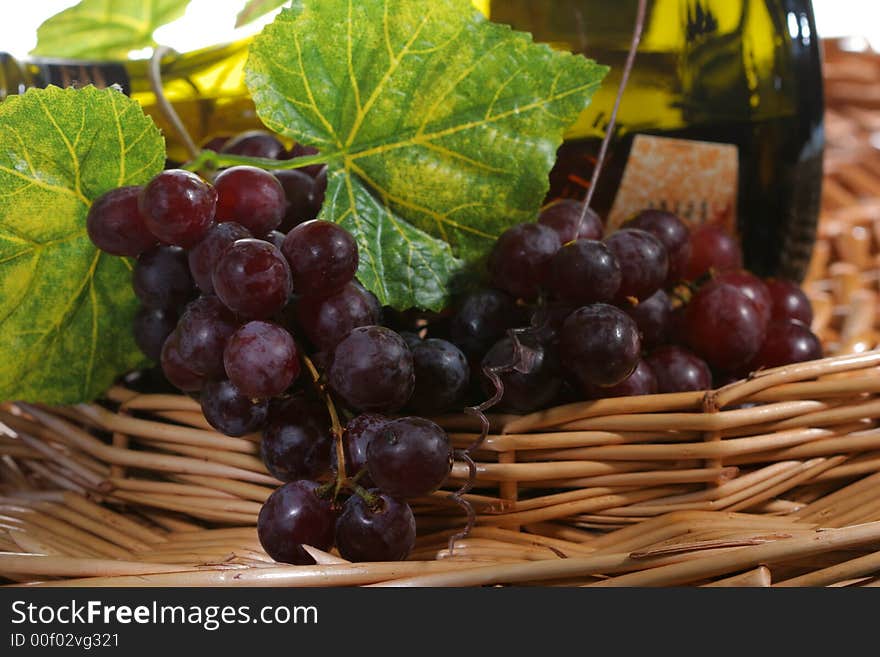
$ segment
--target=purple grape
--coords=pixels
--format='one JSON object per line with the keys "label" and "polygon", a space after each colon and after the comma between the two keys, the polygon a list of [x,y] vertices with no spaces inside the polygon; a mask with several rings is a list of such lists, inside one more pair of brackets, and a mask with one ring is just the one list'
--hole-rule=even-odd
{"label": "purple grape", "polygon": [[295,304],[295,311],[297,323],[310,341],[320,350],[329,351],[354,328],[375,325],[381,320],[380,310],[370,297],[366,290],[352,282],[343,287],[341,291],[334,295],[326,298],[308,297],[298,298]]}
{"label": "purple grape", "polygon": [[787,280],[770,278],[765,282],[770,296],[771,304],[771,319],[776,320],[797,320],[808,326],[812,324],[813,314],[811,303],[805,294],[796,283]]}
{"label": "purple grape", "polygon": [[823,357],[823,352],[821,342],[808,326],[797,320],[788,319],[786,320],[774,320],[769,324],[764,342],[756,355],[745,369],[746,372],[753,371],[763,368],[772,368],[790,364],[819,359]]}
{"label": "purple grape", "polygon": [[635,370],[625,379],[616,385],[607,387],[588,385],[582,386],[585,399],[595,399],[647,395],[658,393],[658,384],[655,374],[645,360],[639,360]]}
{"label": "purple grape", "polygon": [[241,327],[229,338],[222,356],[226,374],[244,394],[254,398],[269,398],[282,394],[296,379],[300,373],[299,354],[292,336],[282,327],[265,321],[251,321]]}
{"label": "purple grape", "polygon": [[270,557],[277,561],[299,565],[310,565],[316,562],[301,546],[306,544],[322,550],[329,550],[334,541],[336,515],[331,501],[318,496],[319,482],[301,480],[285,484],[271,494],[261,509],[257,523],[258,537],[263,548]]}
{"label": "purple grape", "polygon": [[153,178],[142,190],[139,199],[139,208],[148,229],[160,241],[164,243],[188,248],[198,243],[205,235],[213,222],[217,200],[217,192],[212,186],[193,173],[179,169],[165,170]]}
{"label": "purple grape", "polygon": [[[356,416],[349,421],[344,430],[343,439],[343,447],[347,476],[352,477],[361,473],[358,481],[361,486],[370,487],[373,483],[366,470],[367,464],[367,450],[374,437],[379,434],[384,427],[390,420],[385,416],[377,414],[365,413]],[[337,466],[336,454],[335,450],[331,450],[331,469],[335,471]]]}
{"label": "purple grape", "polygon": [[300,394],[284,401],[272,411],[263,433],[261,452],[264,463],[273,476],[283,481],[320,477],[329,470],[333,442],[329,415],[326,408],[321,403]]}
{"label": "purple grape", "polygon": [[766,326],[770,320],[772,308],[772,300],[768,287],[760,278],[745,270],[732,270],[719,274],[714,280],[718,283],[726,283],[734,286],[752,301],[759,314],[761,323]]}
{"label": "purple grape", "polygon": [[290,266],[294,287],[299,295],[315,297],[328,297],[338,292],[353,279],[358,267],[358,248],[354,239],[348,231],[331,222],[315,220],[298,225],[289,232],[282,247],[282,251]]}
{"label": "purple grape", "polygon": [[647,362],[656,377],[658,393],[671,393],[707,390],[711,388],[712,382],[711,373],[707,363],[685,348],[670,345],[658,348],[648,356]]}
{"label": "purple grape", "polygon": [[426,419],[415,417],[403,417],[387,423],[378,435],[370,442],[367,452],[367,463],[370,476],[378,488],[393,497],[402,499],[427,495],[441,486],[450,473],[452,465],[452,450],[448,436],[438,425]]}
{"label": "purple grape", "polygon": [[315,219],[318,215],[321,204],[317,202],[317,192],[315,180],[304,171],[292,169],[290,170],[277,170],[272,172],[281,184],[285,194],[285,214],[280,226],[281,231],[288,232],[298,225]]}
{"label": "purple grape", "polygon": [[223,351],[230,337],[236,331],[237,323],[233,314],[214,296],[200,298],[189,304],[181,317],[177,328],[179,353],[191,370],[208,378],[225,378]]}
{"label": "purple grape", "polygon": [[281,310],[287,303],[292,291],[290,271],[287,261],[279,250],[267,242],[255,239],[242,239],[234,243],[223,255],[218,262],[213,274],[213,286],[218,297],[231,310],[249,319],[267,319]]}
{"label": "purple grape", "polygon": [[461,400],[467,388],[469,380],[469,368],[467,359],[460,349],[447,341],[436,339],[428,339],[410,346],[414,363],[415,383],[414,391],[408,405],[414,412],[424,415],[434,415],[453,409]]}
{"label": "purple grape", "polygon": [[189,270],[186,253],[180,247],[160,246],[141,255],[135,265],[132,278],[132,285],[135,293],[145,307],[153,309],[160,309],[173,311],[182,307],[195,295],[195,288]]}
{"label": "purple grape", "polygon": [[137,204],[142,187],[129,186],[114,189],[104,194],[92,203],[86,219],[86,227],[90,238],[95,245],[104,252],[118,256],[136,256],[153,248],[157,244],[157,240],[147,227]]}
{"label": "purple grape", "polygon": [[667,342],[671,326],[673,309],[672,304],[666,292],[660,289],[651,296],[645,299],[634,306],[628,303],[623,304],[622,308],[637,324],[641,338],[642,348],[649,350],[659,346]]}
{"label": "purple grape", "polygon": [[160,356],[160,365],[165,378],[174,386],[183,392],[195,392],[202,388],[204,381],[202,377],[190,369],[188,365],[181,357],[178,350],[178,336],[176,332],[172,332],[165,341]]}
{"label": "purple grape", "polygon": [[643,230],[653,235],[663,244],[666,249],[668,257],[668,272],[665,284],[670,285],[684,279],[691,255],[690,231],[686,224],[674,214],[660,210],[652,209],[647,209],[640,212],[632,219],[624,224],[623,228],[631,228]]}
{"label": "purple grape", "polygon": [[651,234],[642,230],[626,228],[617,231],[604,240],[621,267],[621,282],[616,298],[620,303],[631,297],[640,301],[649,297],[664,285],[668,272],[668,257],[663,243]]}
{"label": "purple grape", "polygon": [[200,394],[201,410],[206,420],[218,431],[229,436],[237,437],[257,431],[262,427],[267,417],[268,405],[266,401],[255,401],[238,389],[232,381],[224,380],[222,381],[210,381],[204,384]]}
{"label": "purple grape", "polygon": [[188,263],[191,274],[196,284],[203,293],[210,294],[214,292],[212,276],[217,263],[226,251],[238,240],[252,237],[251,233],[241,225],[233,222],[225,222],[213,225],[206,235],[188,254]]}
{"label": "purple grape", "polygon": [[375,501],[372,507],[358,495],[351,496],[345,504],[336,524],[336,543],[341,556],[349,561],[362,562],[400,561],[406,559],[414,546],[416,537],[416,524],[414,515],[408,504],[394,499],[378,490],[372,490]]}
{"label": "purple grape", "polygon": [[592,209],[588,209],[582,221],[581,216],[583,212],[583,202],[572,199],[557,199],[546,206],[542,209],[538,219],[539,223],[548,226],[556,231],[562,245],[577,239],[596,240],[601,240],[604,232],[604,227],[600,218]]}
{"label": "purple grape", "polygon": [[174,330],[177,325],[177,315],[171,310],[141,308],[136,315],[133,324],[133,335],[138,346],[145,355],[152,360],[156,361],[160,360],[162,348],[167,338]]}
{"label": "purple grape", "polygon": [[695,281],[713,270],[718,273],[733,270],[742,269],[743,263],[742,251],[738,242],[722,228],[713,224],[705,224],[693,230],[691,234],[691,257],[684,276],[688,280]]}
{"label": "purple grape", "polygon": [[[507,367],[513,363],[513,369],[499,374],[503,389],[503,395],[496,408],[517,413],[526,413],[548,406],[558,394],[562,382],[545,347],[537,344],[525,336],[521,336],[518,360],[513,341],[509,338],[503,338],[492,347],[482,360],[482,368]],[[481,373],[481,383],[486,396],[495,395],[495,386],[485,374]]]}
{"label": "purple grape", "polygon": [[551,259],[561,246],[557,233],[551,228],[542,224],[532,223],[523,223],[508,229],[498,238],[489,257],[488,264],[492,285],[514,296],[528,300],[536,298],[549,277]]}
{"label": "purple grape", "polygon": [[251,166],[236,166],[220,172],[214,182],[217,195],[216,219],[222,222],[233,221],[243,226],[255,236],[262,237],[278,227],[285,215],[287,203],[284,189],[278,179],[268,172]]}
{"label": "purple grape", "polygon": [[594,304],[574,311],[564,322],[559,337],[559,352],[562,365],[583,385],[611,386],[620,383],[633,372],[639,361],[641,346],[638,328],[634,320],[618,308],[605,304]]}
{"label": "purple grape", "polygon": [[522,314],[511,297],[499,290],[485,289],[470,294],[464,301],[452,319],[450,327],[451,340],[470,357],[480,357],[499,339],[504,336],[506,330],[517,326],[523,319]]}
{"label": "purple grape", "polygon": [[269,159],[281,159],[285,154],[284,145],[273,135],[263,130],[251,130],[239,134],[227,141],[224,145],[221,152],[230,154]]}
{"label": "purple grape", "polygon": [[607,246],[601,242],[583,239],[579,239],[568,243],[559,249],[550,261],[550,274],[547,288],[557,299],[570,304],[585,305],[591,303],[612,301],[618,293],[622,280],[621,267]]}

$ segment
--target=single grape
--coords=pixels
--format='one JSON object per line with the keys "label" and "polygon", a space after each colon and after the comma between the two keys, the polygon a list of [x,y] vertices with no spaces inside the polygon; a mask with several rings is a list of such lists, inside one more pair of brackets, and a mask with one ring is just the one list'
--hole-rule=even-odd
{"label": "single grape", "polygon": [[[363,413],[352,418],[345,427],[343,437],[343,448],[347,475],[351,477],[360,474],[358,482],[361,486],[369,487],[374,485],[366,470],[367,464],[367,450],[374,437],[380,433],[383,428],[390,420],[386,416],[369,413]],[[336,450],[331,448],[331,468],[335,473],[337,466]]]}
{"label": "single grape", "polygon": [[538,222],[551,228],[556,231],[561,244],[566,244],[577,239],[596,240],[601,240],[604,232],[604,227],[600,218],[592,209],[588,209],[582,221],[581,220],[584,203],[573,199],[557,199],[544,207],[540,212]]}
{"label": "single grape", "polygon": [[227,141],[224,145],[221,152],[230,154],[270,159],[280,159],[285,153],[284,145],[273,135],[263,130],[251,130],[239,134]]}
{"label": "single grape", "polygon": [[195,392],[201,389],[205,380],[198,374],[192,371],[187,364],[181,357],[178,350],[178,336],[176,332],[172,332],[165,341],[160,356],[160,365],[165,378],[174,386],[183,392]]}
{"label": "single grape", "polygon": [[504,335],[507,329],[516,327],[523,320],[521,312],[512,298],[499,290],[485,289],[473,293],[466,297],[451,321],[450,332],[452,341],[470,357],[480,357],[499,339]]}
{"label": "single grape", "polygon": [[667,342],[671,327],[673,308],[669,297],[664,290],[660,289],[651,296],[645,299],[634,306],[629,303],[624,303],[621,308],[635,320],[639,330],[643,349],[652,349]]}
{"label": "single grape", "polygon": [[154,236],[163,243],[188,248],[198,243],[208,231],[213,221],[217,202],[217,192],[212,186],[193,173],[179,169],[173,169],[160,172],[143,189],[139,197],[139,208],[147,227]]}
{"label": "single grape", "polygon": [[268,405],[266,401],[255,401],[238,389],[230,380],[210,381],[204,384],[200,394],[201,410],[206,420],[218,431],[229,436],[237,437],[260,430],[266,419],[268,411]]}
{"label": "single grape", "polygon": [[652,234],[642,230],[630,228],[625,228],[617,231],[605,239],[605,243],[620,265],[621,281],[617,294],[617,301],[623,301],[630,297],[640,301],[651,296],[666,283],[668,272],[668,256],[664,244]]}
{"label": "single grape", "polygon": [[742,269],[743,265],[742,251],[736,239],[719,226],[712,224],[705,224],[694,229],[691,234],[691,257],[685,272],[685,279],[695,281],[708,273],[710,269],[720,272]]}
{"label": "single grape", "polygon": [[264,238],[264,240],[274,245],[277,249],[281,250],[283,244],[286,237],[285,233],[278,230],[273,230],[268,233]]}
{"label": "single grape", "polygon": [[101,196],[92,203],[86,218],[86,229],[91,240],[100,250],[113,255],[134,257],[153,248],[157,243],[157,239],[148,229],[138,206],[138,200],[142,188],[137,186],[128,186],[111,190]]}
{"label": "single grape", "polygon": [[257,524],[258,538],[264,550],[275,561],[300,565],[310,565],[316,562],[303,548],[303,543],[325,551],[333,545],[335,528],[336,514],[331,501],[318,496],[319,482],[307,480],[300,480],[285,484],[274,491],[265,502],[259,513]]}
{"label": "single grape", "polygon": [[809,327],[813,321],[813,311],[810,301],[797,284],[791,281],[777,278],[766,279],[766,284],[771,300],[771,320],[798,320]]}
{"label": "single grape", "polygon": [[283,401],[277,408],[273,408],[263,433],[261,452],[264,463],[273,476],[283,481],[320,477],[329,470],[333,443],[329,415],[326,408],[320,403],[303,395],[297,395]]}
{"label": "single grape", "polygon": [[583,385],[583,394],[586,399],[595,399],[647,395],[658,393],[658,384],[655,374],[646,361],[640,359],[634,371],[625,379],[616,385],[607,387],[588,385]]}
{"label": "single grape", "polygon": [[181,248],[172,246],[160,246],[141,255],[135,265],[132,277],[132,285],[135,293],[145,307],[153,309],[175,310],[184,306],[195,294],[195,288],[190,273],[186,254]]}
{"label": "single grape", "polygon": [[562,365],[582,384],[609,386],[618,384],[633,372],[639,361],[641,346],[638,328],[634,320],[618,308],[605,304],[593,304],[574,311],[564,322],[559,337],[559,354]]}
{"label": "single grape", "polygon": [[668,257],[668,271],[665,285],[671,285],[683,279],[691,256],[690,230],[684,222],[674,214],[660,210],[652,209],[647,209],[640,212],[632,219],[625,223],[623,227],[643,230],[653,235],[663,244],[666,249]]}
{"label": "single grape", "polygon": [[717,282],[730,284],[737,288],[751,300],[759,314],[761,323],[766,326],[770,320],[772,308],[772,299],[767,285],[759,278],[746,270],[731,270],[719,274],[714,280]]}
{"label": "single grape", "polygon": [[225,378],[223,351],[238,326],[235,317],[221,302],[216,296],[201,297],[189,304],[181,317],[177,327],[178,339],[178,351],[191,370],[209,379]]}
{"label": "single grape", "polygon": [[282,251],[290,266],[294,287],[299,295],[315,297],[326,297],[337,293],[354,278],[358,265],[358,247],[354,239],[348,231],[331,222],[315,220],[298,225],[289,232],[282,247]]}
{"label": "single grape", "polygon": [[188,263],[191,274],[196,284],[203,293],[210,294],[214,292],[212,276],[217,263],[222,256],[237,240],[252,237],[251,233],[238,223],[230,222],[225,222],[213,225],[206,235],[188,254]]}
{"label": "single grape", "polygon": [[349,406],[360,411],[393,412],[403,407],[411,396],[414,386],[414,375],[412,355],[404,340],[392,330],[379,326],[367,326],[353,329],[333,349],[327,375],[330,388]]}
{"label": "single grape", "polygon": [[288,232],[298,225],[316,218],[320,209],[320,204],[316,204],[316,184],[314,178],[300,170],[292,169],[290,170],[277,170],[272,172],[281,184],[285,194],[285,214],[280,226],[281,231]]}
{"label": "single grape", "polygon": [[745,369],[745,371],[755,371],[762,368],[771,368],[801,362],[819,359],[823,356],[822,346],[820,341],[807,325],[797,320],[788,319],[773,321],[769,324],[764,342],[756,355]]}
{"label": "single grape", "polygon": [[469,367],[466,357],[458,347],[444,340],[436,339],[427,339],[411,347],[415,377],[415,387],[408,405],[414,412],[425,415],[434,415],[453,409],[462,399],[469,381]]}
{"label": "single grape", "polygon": [[377,489],[368,492],[373,496],[373,505],[368,504],[360,495],[352,495],[346,502],[336,524],[336,544],[341,556],[349,561],[360,562],[400,561],[405,559],[414,547],[416,535],[416,524],[414,514],[407,503],[396,500]]}
{"label": "single grape", "polygon": [[557,298],[568,303],[582,305],[597,302],[610,302],[617,294],[622,281],[621,267],[607,246],[601,242],[592,240],[579,239],[568,243],[561,247],[552,258],[550,264],[550,273],[547,288]]}
{"label": "single grape", "polygon": [[409,498],[427,495],[442,485],[451,471],[452,463],[452,452],[450,440],[441,427],[426,419],[415,417],[404,417],[388,422],[379,434],[371,441],[367,451],[367,465],[370,476],[378,488],[394,498]]}
{"label": "single grape", "polygon": [[712,382],[711,372],[706,362],[685,348],[668,345],[655,350],[645,359],[656,377],[657,385],[657,391],[661,393],[670,393],[707,390],[711,388]]}
{"label": "single grape", "polygon": [[535,299],[549,276],[551,258],[559,249],[561,245],[558,235],[552,228],[539,223],[523,223],[506,230],[497,240],[489,256],[488,264],[492,285],[514,296],[529,300]]}
{"label": "single grape", "polygon": [[713,281],[701,288],[693,297],[686,308],[684,316],[684,326],[686,342],[690,348],[713,368],[725,371],[738,371],[755,356],[765,337],[766,326],[762,325],[760,315],[754,303],[742,292],[732,285]]}
{"label": "single grape", "polygon": [[243,226],[255,236],[262,237],[279,226],[285,214],[287,202],[284,189],[278,179],[269,172],[250,166],[236,166],[220,172],[214,180],[217,197],[216,219],[221,222],[234,221]]}
{"label": "single grape", "polygon": [[340,340],[354,328],[375,325],[380,321],[381,315],[366,290],[352,282],[343,287],[341,291],[327,298],[305,297],[297,299],[295,303],[296,320],[306,337],[319,349],[325,351],[333,349]]}
{"label": "single grape", "polygon": [[[544,347],[525,336],[520,336],[518,351],[510,337],[505,337],[495,344],[482,359],[482,369],[499,367],[509,370],[497,374],[503,387],[503,395],[497,406],[498,410],[505,410],[517,413],[526,413],[549,406],[558,393],[562,382],[554,366],[552,358]],[[481,384],[486,395],[490,397],[496,393],[495,383],[481,371]]]}
{"label": "single grape", "polygon": [[237,241],[222,255],[213,273],[213,283],[216,294],[229,309],[249,319],[267,319],[281,310],[287,303],[292,291],[290,271],[287,261],[279,250],[267,242],[255,239],[243,239]]}
{"label": "single grape", "polygon": [[226,374],[244,394],[254,398],[269,398],[282,394],[296,379],[300,373],[299,354],[293,338],[283,327],[264,321],[252,321],[240,327],[229,339],[222,356]]}
{"label": "single grape", "polygon": [[162,348],[167,338],[174,330],[177,325],[177,314],[171,310],[140,308],[135,316],[133,324],[133,335],[138,346],[145,355],[152,360],[156,361],[160,359]]}

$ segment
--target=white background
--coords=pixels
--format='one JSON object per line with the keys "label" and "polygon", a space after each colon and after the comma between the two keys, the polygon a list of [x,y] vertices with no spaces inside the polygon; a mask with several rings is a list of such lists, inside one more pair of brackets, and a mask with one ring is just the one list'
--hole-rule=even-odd
{"label": "white background", "polygon": [[[184,17],[172,24],[162,27],[156,34],[157,41],[181,52],[227,41],[259,30],[272,17],[267,17],[254,25],[237,32],[233,30],[235,16],[244,4],[244,0],[192,0]],[[0,0],[0,50],[22,57],[36,44],[36,29],[43,20],[67,7],[77,4],[77,0]],[[819,34],[824,37],[849,35],[865,37],[880,51],[880,0],[813,0]]]}

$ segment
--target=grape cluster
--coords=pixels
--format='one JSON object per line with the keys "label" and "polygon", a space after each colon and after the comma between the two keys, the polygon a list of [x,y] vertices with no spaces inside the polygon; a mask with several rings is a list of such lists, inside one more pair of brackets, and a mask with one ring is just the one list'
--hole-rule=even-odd
{"label": "grape cluster", "polygon": [[[235,166],[221,171],[209,182],[183,169],[165,170],[144,186],[113,190],[94,203],[86,223],[93,242],[107,253],[135,257],[133,288],[142,305],[132,330],[144,354],[159,362],[165,378],[179,389],[198,397],[205,419],[219,431],[232,437],[262,431],[261,456],[271,474],[285,483],[268,498],[259,515],[258,533],[265,550],[276,560],[299,564],[314,563],[302,544],[326,550],[335,543],[343,556],[351,560],[398,560],[406,557],[415,541],[415,520],[407,499],[429,494],[445,482],[452,465],[452,452],[448,436],[437,424],[417,416],[389,417],[406,409],[423,415],[444,412],[460,405],[470,374],[463,352],[445,340],[412,340],[383,325],[379,300],[357,282],[358,248],[354,238],[339,225],[315,219],[326,182],[326,169],[271,172],[248,166]],[[220,145],[226,153],[279,159],[291,156],[271,134],[248,132]],[[341,434],[346,477],[341,476],[333,432]],[[351,414],[345,429],[331,419],[330,408]],[[317,367],[318,381],[305,374],[308,366]],[[309,153],[295,147],[292,155]]]}

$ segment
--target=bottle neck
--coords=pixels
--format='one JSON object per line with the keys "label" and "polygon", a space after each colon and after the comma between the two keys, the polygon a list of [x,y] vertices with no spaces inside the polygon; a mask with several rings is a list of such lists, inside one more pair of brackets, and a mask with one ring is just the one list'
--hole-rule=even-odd
{"label": "bottle neck", "polygon": [[116,62],[98,62],[58,59],[36,58],[25,61],[16,59],[7,53],[0,52],[0,101],[12,94],[21,94],[29,88],[41,88],[52,85],[64,88],[69,87],[82,87],[90,84],[100,88],[117,85],[128,95],[131,91],[130,77],[124,65]]}

